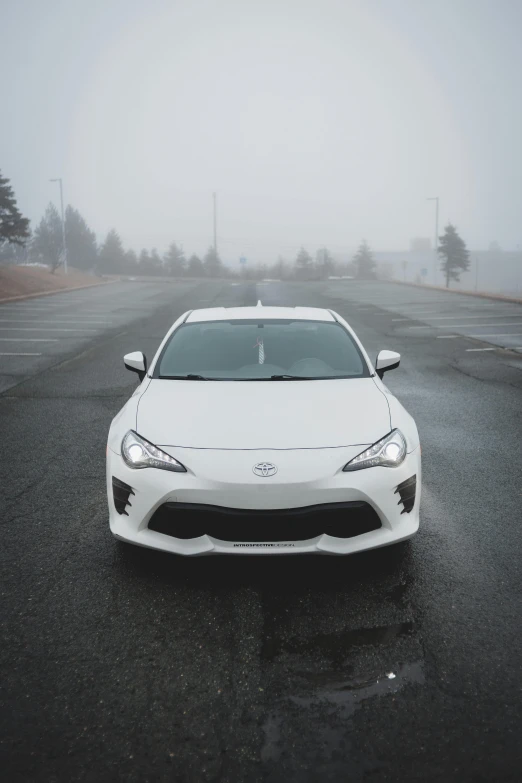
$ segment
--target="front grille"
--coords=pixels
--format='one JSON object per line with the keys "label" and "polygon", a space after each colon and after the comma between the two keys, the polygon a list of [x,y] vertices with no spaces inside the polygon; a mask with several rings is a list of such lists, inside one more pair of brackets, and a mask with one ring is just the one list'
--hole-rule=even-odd
{"label": "front grille", "polygon": [[414,475],[398,485],[394,494],[399,493],[400,498],[397,504],[403,503],[403,509],[400,514],[409,513],[412,511],[415,502],[416,490],[416,475]]}
{"label": "front grille", "polygon": [[125,508],[132,505],[129,500],[130,495],[135,495],[132,487],[117,478],[113,477],[112,482],[114,504],[117,512],[121,515],[129,515]]}
{"label": "front grille", "polygon": [[325,533],[340,538],[350,538],[381,528],[381,522],[373,508],[365,502],[347,502],[311,506],[284,510],[248,510],[196,504],[170,503],[163,504],[154,514],[148,524],[149,529],[181,539],[191,539],[207,534],[219,540],[249,542],[292,541],[309,540]]}

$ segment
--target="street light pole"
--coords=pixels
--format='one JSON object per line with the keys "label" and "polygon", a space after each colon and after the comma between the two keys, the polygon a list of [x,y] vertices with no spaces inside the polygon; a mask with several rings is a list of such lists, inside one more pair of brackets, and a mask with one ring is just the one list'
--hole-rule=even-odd
{"label": "street light pole", "polygon": [[213,192],[213,220],[214,242],[214,250],[217,256],[218,251],[217,244],[217,196],[216,192]]}
{"label": "street light pole", "polygon": [[50,179],[51,182],[58,182],[60,189],[61,214],[62,232],[63,255],[64,269],[64,273],[67,274],[68,273],[67,252],[66,242],[65,225],[64,213],[63,196],[63,187],[62,178],[56,178],[54,179]]}
{"label": "street light pole", "polygon": [[433,285],[436,281],[436,267],[438,256],[437,250],[438,246],[438,233],[439,211],[439,197],[431,197],[426,200],[436,201],[435,227],[435,238],[434,249],[433,272]]}

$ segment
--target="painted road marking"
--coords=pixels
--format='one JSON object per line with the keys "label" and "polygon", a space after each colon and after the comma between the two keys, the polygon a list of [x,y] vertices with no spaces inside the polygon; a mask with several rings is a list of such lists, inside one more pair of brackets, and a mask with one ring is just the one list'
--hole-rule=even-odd
{"label": "painted road marking", "polygon": [[[518,315],[515,313],[508,313],[504,315],[496,313],[498,314],[480,315],[468,315],[456,314],[452,315],[427,317],[423,320],[430,321],[438,320],[465,319],[472,319],[477,320],[495,318],[503,318],[514,317],[522,319],[522,314]],[[404,322],[414,320],[422,320],[414,317],[418,314],[412,314],[412,316],[408,318],[393,318],[392,321],[397,322]],[[495,324],[488,323],[484,326],[490,326]],[[419,327],[411,327],[415,329]],[[442,324],[440,328],[443,328]]]}
{"label": "painted road marking", "polygon": [[435,320],[445,320],[453,318],[465,319],[485,319],[505,317],[513,317],[522,318],[522,313],[518,316],[515,311],[504,315],[499,314],[471,315],[465,315],[457,314],[449,316],[436,316],[426,319],[430,321]]}
{"label": "painted road marking", "polygon": [[56,338],[27,338],[23,337],[11,338],[0,337],[0,341],[17,342],[57,342],[60,341]]}
{"label": "painted road marking", "polygon": [[498,350],[495,348],[469,348],[464,350],[466,350],[466,352],[478,352],[491,351]]}
{"label": "painted road marking", "polygon": [[436,337],[438,338],[436,339],[454,339],[461,335],[440,335]]}
{"label": "painted road marking", "polygon": [[67,332],[80,332],[84,333],[86,332],[95,333],[98,331],[95,329],[86,329],[58,328],[24,327],[0,327],[0,331],[26,331]]}
{"label": "painted road marking", "polygon": [[[81,318],[68,319],[58,318],[51,318],[53,319],[43,321],[38,318],[0,318],[0,324],[53,324],[56,326],[60,326],[63,324],[75,324],[78,326],[84,326]],[[85,321],[85,326],[96,326],[96,324],[100,324],[100,326],[106,326],[113,323],[110,321],[103,321],[99,320],[97,321]],[[19,327],[12,327],[16,329]]]}
{"label": "painted road marking", "polygon": [[25,357],[32,356],[40,356],[43,354],[41,353],[20,353],[4,352],[0,352],[0,356],[16,356],[20,357],[21,356]]}
{"label": "painted road marking", "polygon": [[522,323],[516,322],[503,322],[499,323],[488,323],[483,325],[479,324],[463,324],[441,325],[433,328],[447,329],[464,328],[468,329],[471,328],[476,328],[480,327],[487,328],[495,326],[503,327],[508,326],[522,326]]}
{"label": "painted road marking", "polygon": [[480,334],[473,334],[465,335],[465,336],[481,338],[484,337],[497,337],[517,336],[521,336],[522,338],[522,333],[496,333],[484,334],[478,333]]}
{"label": "painted road marking", "polygon": [[[51,320],[43,320],[36,318],[27,318],[16,318],[16,319],[0,318],[0,323],[20,323],[51,324],[76,324],[81,325],[80,321],[81,321],[83,317],[72,319],[55,318]],[[95,321],[87,321],[86,325],[98,323],[103,324],[110,324],[113,322],[99,319],[98,319]]]}

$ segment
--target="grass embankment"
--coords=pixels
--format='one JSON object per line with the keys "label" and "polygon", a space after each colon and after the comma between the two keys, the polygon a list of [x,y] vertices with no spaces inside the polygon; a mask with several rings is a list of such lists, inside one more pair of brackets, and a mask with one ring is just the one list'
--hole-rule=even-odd
{"label": "grass embankment", "polygon": [[66,276],[62,270],[57,270],[54,274],[42,267],[28,267],[12,265],[0,266],[0,301],[4,301],[9,299],[31,297],[71,289],[101,284],[106,281],[70,268]]}

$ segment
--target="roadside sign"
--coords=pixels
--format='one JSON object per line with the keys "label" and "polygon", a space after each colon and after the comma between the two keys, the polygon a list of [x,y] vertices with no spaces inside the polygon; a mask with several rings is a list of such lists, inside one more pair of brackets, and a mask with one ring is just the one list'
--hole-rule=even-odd
{"label": "roadside sign", "polygon": [[239,259],[239,263],[243,265],[247,263],[247,258],[243,256],[242,255]]}

